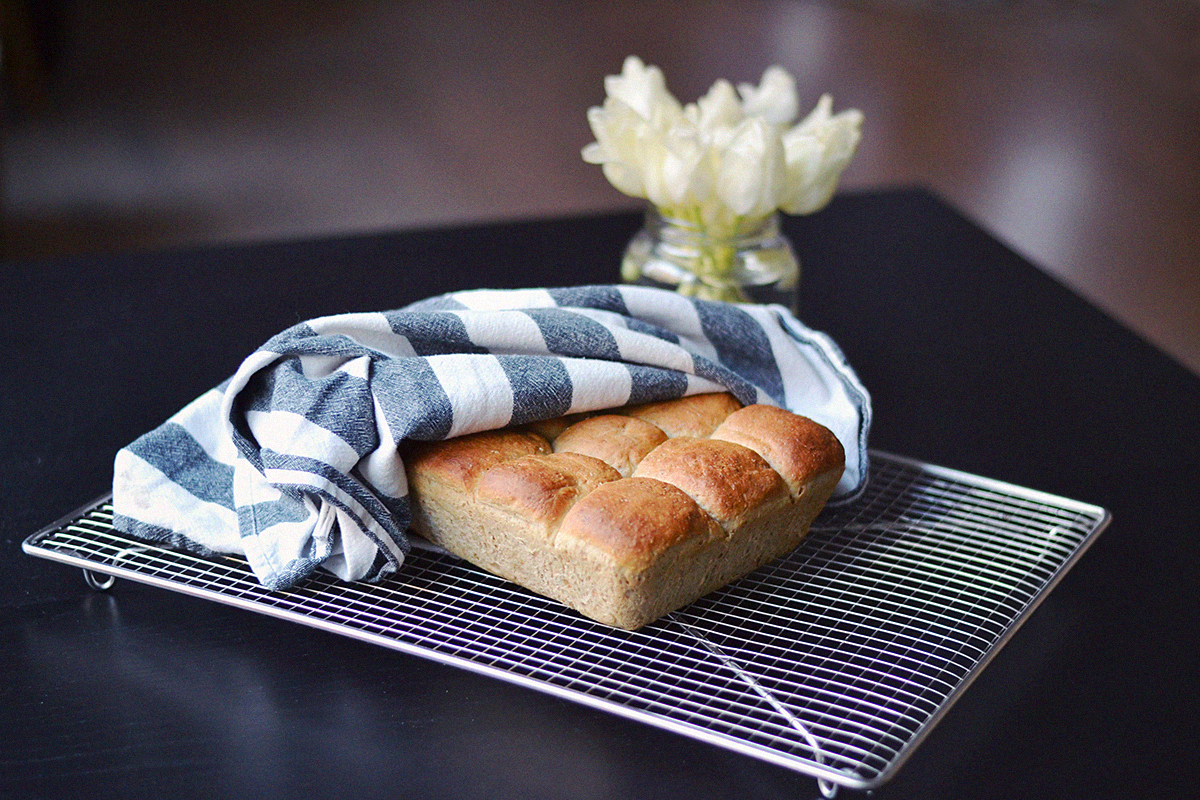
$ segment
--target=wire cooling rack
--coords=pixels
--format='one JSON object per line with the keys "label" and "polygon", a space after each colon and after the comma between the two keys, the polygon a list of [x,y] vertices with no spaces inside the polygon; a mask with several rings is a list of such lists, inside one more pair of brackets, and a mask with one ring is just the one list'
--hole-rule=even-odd
{"label": "wire cooling rack", "polygon": [[437,550],[415,549],[399,575],[379,585],[349,584],[321,574],[289,592],[266,591],[239,557],[204,558],[143,543],[113,531],[111,506],[103,500],[26,539],[25,552],[83,568],[94,588],[107,588],[118,576],[275,616],[525,685],[715,744],[811,775],[829,797],[841,786],[866,790],[884,784],[1105,526],[1110,516],[1101,508],[877,452],[867,493],[849,506],[825,510],[797,551],[637,632],[610,629]]}

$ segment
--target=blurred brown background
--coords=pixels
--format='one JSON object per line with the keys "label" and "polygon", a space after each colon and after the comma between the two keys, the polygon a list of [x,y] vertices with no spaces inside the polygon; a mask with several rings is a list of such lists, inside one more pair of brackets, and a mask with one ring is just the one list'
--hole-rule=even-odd
{"label": "blurred brown background", "polygon": [[5,72],[3,244],[6,259],[25,259],[575,214],[633,206],[578,156],[590,137],[584,112],[603,99],[603,82],[631,52],[664,69],[670,86],[683,101],[695,100],[717,77],[756,82],[765,66],[778,62],[796,74],[805,106],[829,90],[837,108],[860,107],[866,115],[863,145],[841,184],[845,191],[912,185],[929,187],[999,237],[1193,369],[1200,365],[1200,2],[865,0],[853,2],[643,0],[368,2],[47,2],[2,0]]}

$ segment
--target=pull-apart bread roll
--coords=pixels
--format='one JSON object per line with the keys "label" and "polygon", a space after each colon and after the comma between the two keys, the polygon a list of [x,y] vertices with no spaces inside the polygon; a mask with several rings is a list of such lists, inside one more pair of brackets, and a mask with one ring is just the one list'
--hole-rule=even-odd
{"label": "pull-apart bread roll", "polygon": [[472,563],[562,603],[601,623],[635,630],[793,550],[800,542],[839,482],[844,466],[844,448],[826,427],[785,410],[765,405],[742,406],[729,394],[707,394],[459,437],[448,441],[413,444],[405,454],[415,532]]}

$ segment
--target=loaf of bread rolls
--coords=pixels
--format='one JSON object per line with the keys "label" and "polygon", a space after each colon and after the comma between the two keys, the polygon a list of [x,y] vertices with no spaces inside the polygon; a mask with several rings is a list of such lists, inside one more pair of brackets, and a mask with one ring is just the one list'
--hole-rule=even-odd
{"label": "loaf of bread rolls", "polygon": [[404,454],[416,533],[475,565],[560,602],[603,624],[635,630],[795,549],[834,490],[844,469],[844,449],[827,427],[782,409],[765,405],[742,406],[729,394],[706,394],[463,436],[445,441],[412,444]]}

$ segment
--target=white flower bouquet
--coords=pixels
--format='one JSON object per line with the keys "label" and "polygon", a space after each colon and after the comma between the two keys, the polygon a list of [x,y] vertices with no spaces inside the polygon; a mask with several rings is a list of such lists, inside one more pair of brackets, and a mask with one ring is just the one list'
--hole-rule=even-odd
{"label": "white flower bouquet", "polygon": [[606,98],[602,106],[590,108],[587,117],[596,140],[582,149],[584,161],[601,165],[606,178],[622,193],[646,199],[665,217],[690,223],[713,237],[734,235],[748,224],[778,212],[807,214],[823,208],[832,197],[841,174],[853,156],[861,137],[862,113],[853,109],[833,114],[831,97],[822,96],[814,109],[796,124],[799,105],[794,77],[777,65],[766,69],[758,86],[743,84],[736,88],[726,80],[717,80],[707,94],[694,103],[682,105],[667,88],[663,72],[632,55],[625,60],[621,74],[605,78]]}
{"label": "white flower bouquet", "polygon": [[620,268],[624,281],[669,287],[688,295],[739,302],[780,302],[795,308],[800,266],[788,241],[779,230],[779,213],[807,214],[823,208],[832,197],[841,174],[853,156],[861,136],[862,114],[854,109],[833,114],[831,97],[822,96],[814,109],[797,123],[799,104],[794,78],[778,65],[766,69],[758,86],[718,80],[700,100],[683,106],[668,90],[662,71],[632,55],[624,61],[622,74],[605,78],[606,98],[603,105],[588,110],[588,121],[596,140],[582,149],[584,161],[601,165],[606,178],[621,192],[650,202],[646,226],[631,240]]}

